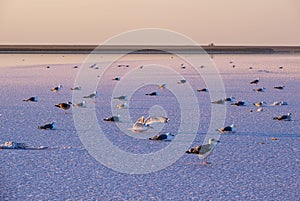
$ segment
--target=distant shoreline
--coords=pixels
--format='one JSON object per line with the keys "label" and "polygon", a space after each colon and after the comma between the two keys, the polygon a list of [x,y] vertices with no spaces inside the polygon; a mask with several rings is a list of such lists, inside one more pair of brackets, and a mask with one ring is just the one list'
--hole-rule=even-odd
{"label": "distant shoreline", "polygon": [[92,45],[0,45],[0,54],[88,54],[92,53],[107,54],[119,53],[142,54],[151,54],[174,53],[201,54],[205,53],[212,54],[283,54],[300,53],[300,46],[201,46],[201,48],[198,46],[116,46],[104,46],[98,47],[96,51],[95,48],[98,46]]}

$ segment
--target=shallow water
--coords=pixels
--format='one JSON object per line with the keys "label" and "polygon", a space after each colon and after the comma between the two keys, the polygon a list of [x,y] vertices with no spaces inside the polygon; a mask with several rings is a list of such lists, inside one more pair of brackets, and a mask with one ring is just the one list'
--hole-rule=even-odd
{"label": "shallow water", "polygon": [[[101,164],[91,156],[80,140],[73,119],[75,109],[65,112],[53,106],[58,103],[72,101],[72,93],[70,89],[84,66],[85,55],[1,55],[0,82],[0,143],[7,141],[23,142],[31,146],[49,146],[46,150],[0,150],[1,166],[0,198],[6,200],[80,200],[255,200],[297,200],[300,195],[299,168],[300,162],[299,158],[300,98],[298,87],[300,83],[300,55],[277,55],[213,55],[213,62],[217,68],[224,84],[227,97],[232,96],[239,100],[247,100],[250,105],[243,107],[235,107],[227,103],[225,125],[237,124],[237,134],[221,134],[219,143],[210,159],[213,164],[205,166],[200,164],[201,160],[196,156],[184,154],[174,163],[159,171],[146,174],[131,174],[121,173]],[[176,152],[168,142],[153,142],[144,139],[159,132],[171,132],[183,137],[177,144],[185,146],[184,138],[187,142],[192,138],[193,133],[178,131],[182,122],[181,110],[185,110],[189,114],[194,114],[194,105],[181,108],[179,98],[191,101],[194,96],[198,102],[200,123],[195,137],[190,146],[202,144],[209,127],[212,106],[209,93],[197,92],[196,89],[207,87],[204,78],[212,64],[203,59],[204,69],[196,65],[197,71],[187,64],[187,69],[181,69],[179,65],[185,61],[170,55],[129,55],[112,63],[110,68],[101,75],[101,68],[109,65],[109,59],[101,57],[101,62],[97,62],[98,69],[87,68],[87,72],[94,76],[85,82],[99,81],[96,88],[100,95],[94,100],[86,100],[88,107],[76,111],[90,110],[95,112],[98,122],[104,133],[105,137],[122,150],[136,154],[147,154],[164,149],[169,153]],[[120,110],[112,110],[119,102],[111,99],[115,88],[122,86],[126,89],[137,87],[128,102],[130,118],[118,124],[101,121],[114,113],[123,114]],[[149,114],[165,114],[171,119],[167,125],[156,124],[145,133],[135,134],[126,129],[141,115],[147,116]],[[158,76],[155,65],[168,66],[187,80],[195,94],[189,94],[185,85],[176,85],[178,76],[164,71]],[[280,100],[288,102],[288,106],[266,106],[263,112],[256,112],[256,108],[252,103],[264,101],[269,104]],[[148,85],[142,81],[152,76],[153,81],[162,76],[168,84],[165,90],[158,89],[156,85]],[[275,116],[285,114],[292,111],[293,116],[291,122],[279,122],[271,119]],[[37,126],[56,121],[59,129],[51,131],[38,130]],[[129,75],[136,70],[147,71],[146,67],[150,69],[149,73],[135,79]],[[22,99],[35,95],[39,96],[39,103],[23,102]],[[65,87],[59,93],[54,93],[49,90],[60,83]],[[265,86],[267,92],[257,93],[252,89]],[[261,82],[257,85],[250,85],[249,82],[259,77]],[[153,91],[158,91],[158,96],[151,97],[144,94]],[[140,164],[130,164],[146,171],[150,167],[144,167]],[[273,89],[277,85],[286,85],[284,90]],[[178,91],[170,90],[173,80]],[[77,93],[90,94],[93,90],[84,90]],[[121,82],[110,80],[120,75]],[[161,156],[161,164],[169,159]],[[119,64],[128,64],[129,67],[117,67]],[[231,60],[236,67],[232,68]],[[72,68],[77,64],[80,68]],[[142,64],[145,68],[139,69]]]}

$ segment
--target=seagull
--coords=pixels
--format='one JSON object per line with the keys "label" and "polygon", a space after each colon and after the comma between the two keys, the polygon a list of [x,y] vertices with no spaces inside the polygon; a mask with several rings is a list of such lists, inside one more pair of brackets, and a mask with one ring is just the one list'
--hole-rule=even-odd
{"label": "seagull", "polygon": [[51,91],[56,92],[60,91],[63,87],[60,83],[58,86],[51,89]]}
{"label": "seagull", "polygon": [[235,133],[236,131],[237,130],[235,125],[233,123],[231,126],[227,126],[216,130],[222,133],[226,133],[230,132],[231,133]]}
{"label": "seagull", "polygon": [[86,108],[86,101],[82,101],[81,103],[73,104],[74,107],[81,108]]}
{"label": "seagull", "polygon": [[117,116],[113,116],[106,118],[102,119],[105,121],[118,122],[122,121],[121,120],[119,115]]}
{"label": "seagull", "polygon": [[159,87],[159,89],[165,89],[166,88],[166,84],[161,84]]}
{"label": "seagull", "polygon": [[5,144],[0,144],[0,149],[25,149],[29,146],[25,145],[25,143],[21,143],[10,141],[8,142],[3,143]]}
{"label": "seagull", "polygon": [[114,97],[114,99],[121,100],[128,100],[127,96],[123,96],[125,95],[122,96]]}
{"label": "seagull", "polygon": [[219,99],[221,100],[214,101],[211,103],[218,104],[224,104],[225,102],[225,100],[223,99]]}
{"label": "seagull", "polygon": [[51,122],[53,123],[43,125],[38,127],[40,129],[45,130],[49,130],[47,129],[52,130],[56,129],[56,125],[57,127],[56,122]]}
{"label": "seagull", "polygon": [[129,66],[130,65],[120,64],[119,63],[118,67],[124,67],[128,68]]}
{"label": "seagull", "polygon": [[275,86],[274,89],[277,89],[282,90],[286,87],[283,85],[279,85],[281,86]]}
{"label": "seagull", "polygon": [[70,109],[70,108],[72,104],[73,103],[69,102],[67,103],[60,103],[55,105],[55,107],[62,108],[60,109],[66,110]]}
{"label": "seagull", "polygon": [[159,134],[152,137],[148,138],[148,140],[163,141],[169,141],[173,140],[173,139],[175,135],[170,133],[170,132],[167,133]]}
{"label": "seagull", "polygon": [[271,105],[276,106],[288,105],[288,103],[284,101],[276,101]]}
{"label": "seagull", "polygon": [[208,89],[207,88],[203,88],[201,89],[197,89],[198,92],[208,92]]}
{"label": "seagull", "polygon": [[258,92],[265,92],[266,88],[264,87],[260,87],[262,88],[253,89],[253,91]]}
{"label": "seagull", "polygon": [[262,112],[263,111],[263,107],[259,107],[257,110],[257,112]]}
{"label": "seagull", "polygon": [[74,68],[78,68],[78,66],[76,65],[74,66],[72,67]]}
{"label": "seagull", "polygon": [[29,101],[32,102],[38,102],[38,97],[36,96],[32,97],[22,100],[27,102]]}
{"label": "seagull", "polygon": [[199,146],[197,146],[186,151],[187,154],[196,154],[200,156],[204,156],[204,160],[203,164],[210,164],[207,160],[207,159],[212,153],[212,152],[216,146],[220,141],[213,138],[210,138],[208,144],[204,144]]}
{"label": "seagull", "polygon": [[266,106],[266,102],[262,101],[255,103],[252,104],[255,105],[257,107],[261,107]]}
{"label": "seagull", "polygon": [[149,93],[145,94],[145,95],[152,96],[157,96],[159,94],[156,92],[153,92]]}
{"label": "seagull", "polygon": [[291,113],[286,114],[288,115],[284,115],[278,116],[273,118],[273,120],[277,120],[282,121],[280,120],[287,121],[291,121]]}
{"label": "seagull", "polygon": [[261,80],[258,78],[250,82],[250,84],[259,84],[257,83]]}
{"label": "seagull", "polygon": [[245,101],[239,101],[235,103],[230,104],[232,105],[237,106],[246,106],[249,104]]}
{"label": "seagull", "polygon": [[183,79],[177,82],[179,84],[183,84],[187,82],[185,81],[187,80]]}
{"label": "seagull", "polygon": [[125,103],[120,103],[122,104],[118,104],[117,107],[118,109],[127,108],[127,104]]}
{"label": "seagull", "polygon": [[77,86],[72,88],[70,89],[72,90],[81,90],[81,86]]}
{"label": "seagull", "polygon": [[91,94],[83,97],[84,98],[94,98],[98,96],[98,92],[96,91]]}
{"label": "seagull", "polygon": [[168,119],[170,118],[159,116],[155,117],[148,117],[144,122],[144,123],[149,125],[155,123],[166,123],[170,120]]}
{"label": "seagull", "polygon": [[89,67],[92,68],[96,67],[96,64],[93,64]]}
{"label": "seagull", "polygon": [[142,132],[148,130],[148,128],[153,128],[149,125],[151,124],[156,123],[167,123],[169,120],[169,118],[160,116],[156,117],[149,117],[146,119],[145,120],[144,116],[141,116],[134,124],[132,128],[133,132],[134,131]]}
{"label": "seagull", "polygon": [[120,77],[116,77],[111,80],[120,81]]}
{"label": "seagull", "polygon": [[225,101],[229,102],[233,102],[236,101],[235,97],[228,97],[230,98],[226,98]]}
{"label": "seagull", "polygon": [[182,63],[181,66],[182,69],[185,69],[186,68],[185,64]]}
{"label": "seagull", "polygon": [[148,130],[149,126],[150,128],[149,124],[145,124],[145,121],[144,116],[141,116],[134,124],[132,128],[132,131],[138,132],[142,132]]}

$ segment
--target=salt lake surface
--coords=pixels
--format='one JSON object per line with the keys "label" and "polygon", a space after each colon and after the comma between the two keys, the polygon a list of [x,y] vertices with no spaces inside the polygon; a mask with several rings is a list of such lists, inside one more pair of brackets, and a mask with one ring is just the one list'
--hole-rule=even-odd
{"label": "salt lake surface", "polygon": [[[129,55],[114,61],[106,71],[101,74],[103,68],[108,66],[110,60],[103,58],[95,61],[96,65],[92,68],[89,60],[85,61],[86,55],[58,54],[44,55],[24,54],[12,55],[0,55],[0,144],[9,141],[23,142],[32,147],[46,146],[50,148],[43,150],[0,150],[1,167],[0,200],[300,200],[300,150],[300,97],[299,93],[300,79],[300,54],[248,55],[213,55],[212,63],[203,61],[203,67],[198,66],[192,67],[186,62],[173,55]],[[248,101],[248,106],[237,107],[225,103],[226,112],[225,125],[237,124],[237,133],[220,135],[220,142],[209,159],[212,164],[203,166],[197,156],[183,154],[175,161],[158,171],[146,172],[169,160],[163,155],[156,160],[150,161],[147,167],[125,158],[119,171],[113,168],[115,164],[113,152],[107,156],[109,163],[104,165],[92,156],[79,135],[80,121],[73,116],[88,111],[93,111],[104,134],[98,136],[102,141],[104,137],[121,150],[137,155],[153,153],[163,149],[166,154],[178,152],[167,142],[153,142],[145,139],[159,132],[170,132],[176,134],[174,141],[181,145],[190,147],[202,144],[210,126],[212,105],[209,93],[196,91],[201,88],[209,87],[202,76],[215,64],[223,81],[226,97],[234,96],[238,100]],[[160,114],[168,116],[171,120],[166,124],[157,124],[144,133],[133,133],[127,129],[141,115],[149,115]],[[123,114],[123,110],[116,109],[116,104],[123,103],[112,99],[112,95],[125,95],[114,89],[119,87],[125,91],[135,85],[135,91],[127,102],[128,106],[129,119],[123,117],[121,123],[104,122],[102,119],[113,114]],[[83,93],[87,95],[93,92],[92,88],[95,83],[99,96],[95,99],[87,99],[87,108],[75,108],[65,112],[53,106],[60,102],[77,101],[76,95]],[[183,108],[179,100],[192,101],[195,96],[197,101],[199,124],[195,132],[180,130],[182,122],[182,109],[189,120],[193,123],[195,109],[194,105]],[[269,105],[276,101],[286,101],[289,105],[281,106],[266,106],[262,112],[257,112],[253,103],[264,101]],[[57,130],[39,130],[39,126],[53,121],[57,122]],[[286,114],[292,112],[292,121],[283,122],[272,120],[276,116]],[[88,89],[75,92],[69,90],[76,83],[85,84]],[[170,75],[167,70],[157,76],[157,67],[166,66],[178,74]],[[159,89],[155,82],[158,77],[164,78],[167,85],[166,89]],[[23,102],[22,99],[38,95],[39,102]],[[56,93],[49,90],[61,83],[64,89]],[[85,83],[77,80],[85,71],[89,76]],[[258,93],[252,90],[264,86],[267,91]],[[177,84],[179,76],[186,79],[188,83]],[[146,96],[145,94],[156,90],[159,96]],[[248,84],[256,78],[261,78],[258,85]],[[194,93],[189,94],[185,85],[189,83]],[[142,72],[141,77],[131,75],[133,71]],[[278,85],[285,85],[284,90],[273,89]],[[113,81],[113,77],[120,77],[121,81]],[[152,84],[145,83],[150,78],[154,80]],[[177,90],[168,90],[170,86],[175,86]],[[181,63],[185,63],[186,69],[180,67]],[[98,139],[95,135],[95,144]]]}

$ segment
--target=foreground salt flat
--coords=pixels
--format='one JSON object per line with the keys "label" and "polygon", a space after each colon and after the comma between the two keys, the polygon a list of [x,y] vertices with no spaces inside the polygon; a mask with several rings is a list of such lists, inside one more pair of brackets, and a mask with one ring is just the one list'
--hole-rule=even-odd
{"label": "foreground salt flat", "polygon": [[[253,105],[242,107],[227,106],[226,124],[235,123],[238,127],[238,133],[221,135],[221,142],[210,159],[212,165],[202,166],[197,156],[184,155],[175,163],[163,170],[153,173],[141,175],[133,175],[118,173],[102,165],[90,156],[80,141],[75,128],[71,110],[67,114],[53,106],[61,101],[66,102],[72,100],[72,88],[78,69],[73,69],[74,64],[56,64],[47,69],[42,65],[10,67],[0,69],[1,96],[0,107],[0,141],[18,141],[34,146],[44,145],[50,148],[46,150],[1,150],[1,173],[0,194],[4,200],[80,200],[210,200],[297,200],[300,191],[299,174],[299,143],[300,99],[298,91],[300,72],[300,55],[216,55],[214,60],[220,71],[225,87],[227,95],[253,103],[262,100],[268,103],[279,100],[287,101],[289,106],[267,107],[260,114]],[[108,138],[124,150],[136,153],[145,153],[168,146],[167,142],[158,143],[144,140],[134,139],[119,132],[113,124],[107,124],[101,121],[102,117],[107,117],[110,113],[110,108],[105,103],[113,84],[98,87],[103,94],[96,99],[96,113],[100,120],[99,124],[104,127]],[[177,103],[168,92],[161,92],[158,97],[145,97],[143,93],[153,90],[151,86],[140,89],[132,98],[139,106],[131,110],[133,120],[148,111],[150,103],[163,104],[172,120],[163,129],[167,131],[178,127],[177,110],[170,106]],[[202,144],[208,127],[210,115],[210,101],[207,93],[195,93],[201,104],[201,122],[197,137],[191,146]],[[257,86],[252,86],[248,83],[259,76],[261,80],[260,86],[266,87],[267,91],[263,93],[256,93],[251,90]],[[288,113],[293,112],[293,122],[278,122],[272,120],[273,116]],[[56,120],[59,128],[50,132],[37,129],[38,126]],[[192,75],[183,70],[181,72],[196,89],[205,87],[204,81],[195,82]],[[39,103],[22,102],[22,99],[35,95],[39,96]],[[65,87],[60,93],[53,93],[49,89],[60,83]],[[282,92],[272,88],[280,83],[287,87]],[[132,66],[137,66],[148,61],[127,61]],[[229,67],[231,59],[236,64],[236,68]],[[163,63],[174,65],[170,60],[164,59]],[[279,140],[272,141],[272,136]],[[250,108],[255,111],[250,113]],[[282,65],[284,69],[278,69]],[[107,77],[111,82],[111,77]]]}

